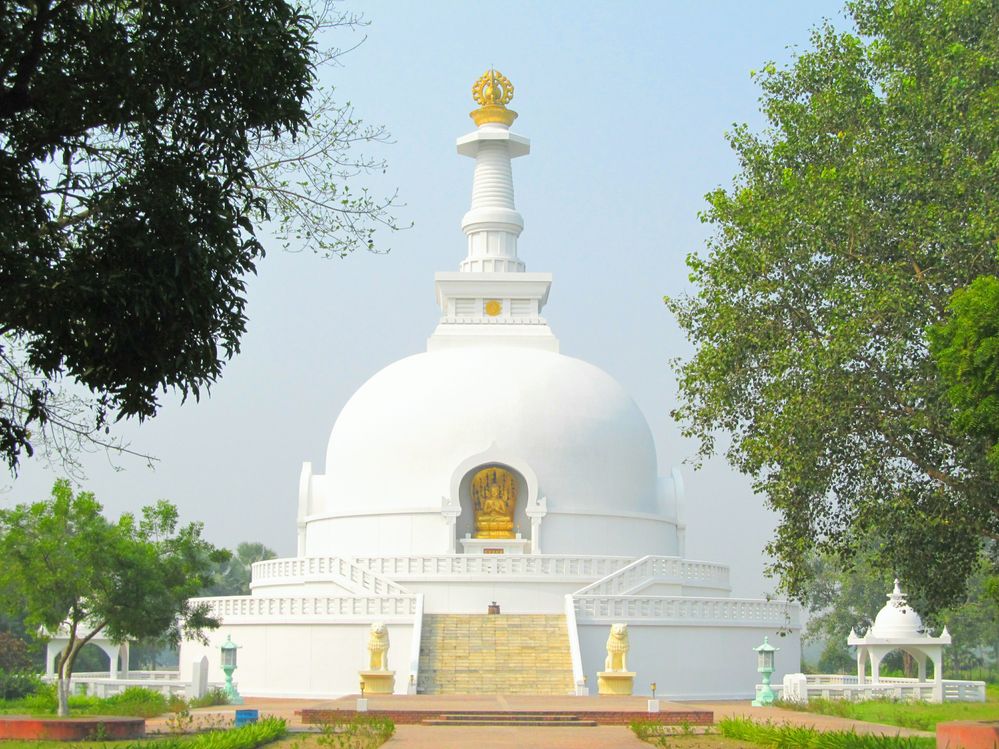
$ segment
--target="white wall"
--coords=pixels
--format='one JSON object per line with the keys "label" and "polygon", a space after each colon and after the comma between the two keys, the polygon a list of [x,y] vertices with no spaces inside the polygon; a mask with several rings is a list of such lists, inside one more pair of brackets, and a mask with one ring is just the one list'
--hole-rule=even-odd
{"label": "white wall", "polygon": [[[239,646],[237,668],[233,678],[242,696],[330,697],[359,693],[359,671],[367,669],[369,664],[367,646],[370,623],[290,624],[225,625],[211,634],[208,646],[186,640],[182,645],[180,656],[180,679],[191,679],[192,662],[206,655],[209,661],[209,681],[222,681],[220,648],[228,635]],[[405,695],[408,682],[412,631],[412,624],[388,623],[390,646],[388,658],[389,669],[395,672],[395,691]]]}
{"label": "white wall", "polygon": [[[776,669],[771,683],[780,684],[784,674],[800,672],[800,631],[794,631],[781,638],[775,630],[751,627],[670,626],[629,623],[630,651],[628,657],[628,669],[635,672],[635,694],[650,694],[649,683],[657,682],[657,696],[667,699],[752,699],[755,695],[755,684],[759,683],[759,675],[756,669],[758,655],[751,650],[762,643],[764,635],[768,636],[771,644],[780,649],[775,658]],[[578,628],[583,668],[592,694],[597,693],[597,671],[604,670],[609,624],[580,624]]]}

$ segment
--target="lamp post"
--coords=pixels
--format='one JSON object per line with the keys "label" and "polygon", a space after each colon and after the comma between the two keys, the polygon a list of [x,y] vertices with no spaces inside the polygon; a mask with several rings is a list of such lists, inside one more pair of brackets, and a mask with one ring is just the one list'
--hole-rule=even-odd
{"label": "lamp post", "polygon": [[756,699],[752,702],[752,706],[767,706],[772,704],[776,696],[771,687],[771,676],[774,670],[774,655],[779,649],[772,646],[768,643],[768,639],[765,635],[763,644],[753,649],[758,655],[758,671],[762,676],[762,687],[758,690]]}
{"label": "lamp post", "polygon": [[244,703],[232,681],[232,675],[237,667],[237,649],[241,647],[232,642],[231,636],[227,636],[227,640],[221,647],[221,661],[226,680],[224,690],[229,704],[239,705]]}

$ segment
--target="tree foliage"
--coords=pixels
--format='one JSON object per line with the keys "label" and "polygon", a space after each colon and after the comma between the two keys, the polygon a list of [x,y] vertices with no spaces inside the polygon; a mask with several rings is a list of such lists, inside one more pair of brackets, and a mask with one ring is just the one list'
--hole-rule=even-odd
{"label": "tree foliage", "polygon": [[951,298],[948,317],[930,329],[931,350],[936,361],[949,399],[955,411],[953,421],[955,427],[973,439],[981,439],[982,449],[994,472],[999,478],[999,279],[994,276],[980,276],[966,288],[956,290]]}
{"label": "tree foliage", "polygon": [[78,652],[98,634],[116,641],[156,636],[176,644],[183,630],[185,637],[196,637],[219,624],[202,605],[192,605],[188,600],[210,582],[213,566],[229,555],[201,539],[201,524],[178,525],[177,509],[165,500],[143,509],[140,518],[126,513],[114,524],[103,517],[101,506],[90,493],[74,494],[65,480],[55,484],[50,500],[0,511],[0,610],[23,613],[27,624],[53,632],[63,630],[70,640],[59,663],[60,714],[66,714],[69,684]]}
{"label": "tree foliage", "polygon": [[847,5],[859,33],[840,33],[828,24],[814,31],[811,46],[784,69],[769,63],[759,75],[767,127],[761,134],[739,125],[729,137],[741,165],[732,187],[711,192],[702,219],[714,227],[707,254],[688,257],[694,294],[666,300],[697,350],[678,366],[681,404],[674,414],[709,455],[719,431],[732,435],[727,456],[781,516],[776,536],[768,548],[785,592],[801,599],[811,574],[809,561],[816,549],[847,560],[860,552],[859,539],[878,536],[877,564],[903,578],[931,612],[959,600],[986,538],[999,538],[999,492],[978,440],[955,426],[946,387],[928,347],[928,329],[948,318],[950,297],[978,276],[996,274],[999,225],[999,7],[994,0],[858,0]]}
{"label": "tree foliage", "polygon": [[[55,429],[102,444],[109,417],[151,417],[165,388],[196,398],[220,377],[224,361],[236,354],[245,326],[245,282],[264,252],[256,227],[272,218],[283,240],[339,256],[359,247],[372,249],[374,226],[394,226],[391,198],[380,200],[347,184],[360,174],[381,169],[383,162],[352,151],[363,143],[386,138],[383,130],[367,128],[316,86],[317,67],[335,60],[340,51],[321,46],[329,30],[356,25],[358,18],[317,0],[306,10],[286,0],[124,0],[113,2],[0,2],[0,301],[0,454],[12,469]],[[62,377],[80,384],[94,400],[67,401],[56,384]]]}
{"label": "tree foliage", "polygon": [[217,564],[211,581],[201,594],[205,596],[221,596],[250,595],[251,571],[253,563],[276,558],[277,554],[271,549],[259,542],[241,542],[234,553],[227,559]]}

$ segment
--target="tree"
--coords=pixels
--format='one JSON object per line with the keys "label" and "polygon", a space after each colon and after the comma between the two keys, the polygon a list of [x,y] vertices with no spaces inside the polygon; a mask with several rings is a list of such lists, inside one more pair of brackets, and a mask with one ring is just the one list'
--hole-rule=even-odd
{"label": "tree", "polygon": [[[885,604],[886,594],[893,588],[890,572],[877,565],[877,539],[867,539],[847,569],[837,558],[821,554],[812,559],[813,571],[802,600],[810,612],[804,639],[825,643],[818,669],[824,673],[854,670],[856,665],[855,657],[847,646],[847,635],[852,628],[863,635],[873,623],[873,619]],[[924,625],[938,633],[945,624],[953,637],[953,644],[944,651],[944,667],[950,670],[963,670],[983,665],[985,661],[999,664],[999,607],[993,593],[997,580],[989,574],[990,559],[984,554],[969,577],[966,598],[958,604],[924,617]],[[915,595],[908,595],[909,602],[917,612],[925,613],[927,603]],[[900,666],[910,671],[915,666],[911,658],[899,656]],[[903,590],[908,593],[908,585],[902,580]]]}
{"label": "tree", "polygon": [[179,528],[176,507],[165,501],[143,508],[140,520],[126,513],[114,524],[103,517],[101,506],[89,492],[74,495],[66,481],[56,482],[50,500],[0,511],[0,556],[5,561],[0,570],[0,610],[24,613],[28,624],[55,632],[62,627],[70,640],[58,664],[59,715],[68,715],[68,695],[75,661],[81,649],[101,632],[117,642],[133,638],[162,637],[176,645],[183,629],[185,637],[203,637],[204,631],[220,625],[204,605],[193,605],[188,601],[208,583],[214,564],[224,560],[228,553],[215,548],[201,538],[201,524],[193,523]]}
{"label": "tree", "polygon": [[878,536],[877,564],[904,579],[932,612],[962,599],[965,581],[977,564],[985,539],[999,539],[999,492],[978,440],[954,426],[947,389],[928,348],[928,330],[948,317],[950,296],[978,276],[997,274],[999,154],[999,13],[994,0],[858,0],[847,5],[859,33],[840,33],[827,23],[812,34],[812,47],[783,69],[769,63],[759,75],[767,130],[758,134],[741,125],[729,136],[741,166],[731,188],[712,191],[701,219],[715,228],[706,255],[687,258],[695,293],[666,300],[696,349],[690,360],[677,363],[681,403],[674,413],[707,456],[721,431],[732,436],[726,455],[781,517],[769,549],[784,592],[801,599],[811,574],[809,561],[817,549],[847,561],[861,551],[858,539]]}
{"label": "tree", "polygon": [[936,362],[949,400],[955,411],[952,418],[955,428],[973,438],[981,439],[983,453],[999,477],[999,279],[994,276],[980,276],[966,288],[956,290],[950,300],[948,317],[929,329],[931,351]]}
{"label": "tree", "polygon": [[[245,281],[264,252],[255,227],[274,218],[281,239],[340,256],[358,247],[373,249],[374,226],[396,226],[388,212],[394,202],[348,189],[355,176],[384,167],[380,161],[350,153],[360,142],[385,139],[384,130],[362,126],[350,109],[316,88],[316,67],[336,60],[339,50],[320,47],[325,32],[358,23],[358,18],[317,0],[307,13],[286,0],[123,0],[111,3],[41,1],[0,3],[0,177],[0,453],[12,470],[56,429],[73,441],[106,445],[110,419],[154,416],[162,389],[197,398],[217,380],[245,330]],[[88,397],[79,402],[62,394],[60,379],[78,383]]]}
{"label": "tree", "polygon": [[241,542],[234,553],[226,560],[217,565],[211,582],[200,595],[207,596],[221,596],[250,595],[251,569],[253,563],[276,558],[276,553],[262,543],[256,542]]}

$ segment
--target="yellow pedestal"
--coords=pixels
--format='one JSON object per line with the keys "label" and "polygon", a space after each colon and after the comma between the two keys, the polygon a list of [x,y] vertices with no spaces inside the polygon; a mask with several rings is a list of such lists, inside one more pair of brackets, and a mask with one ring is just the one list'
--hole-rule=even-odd
{"label": "yellow pedestal", "polygon": [[623,695],[628,696],[633,694],[633,683],[636,672],[625,672],[598,672],[598,693],[601,695]]}
{"label": "yellow pedestal", "polygon": [[394,694],[394,671],[361,671],[359,673],[365,688],[364,695]]}

